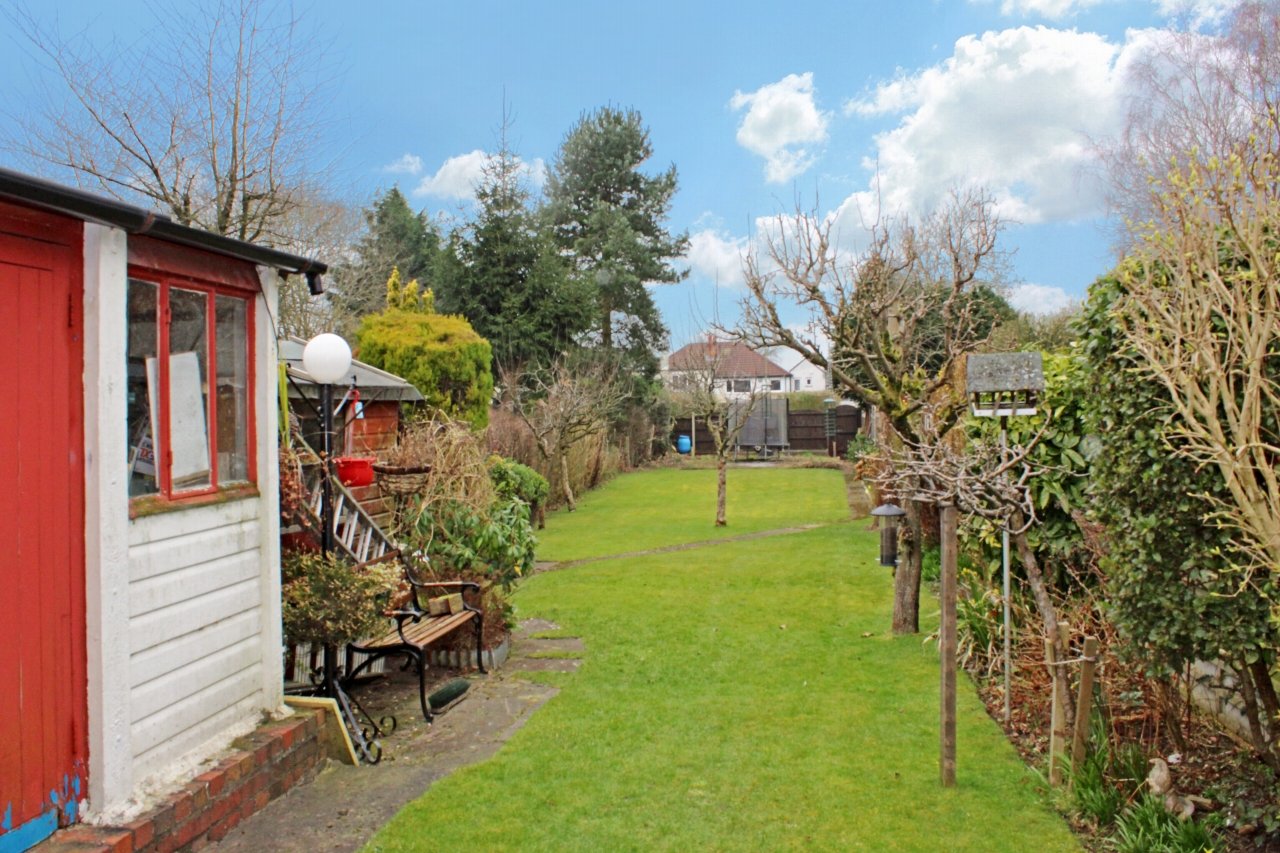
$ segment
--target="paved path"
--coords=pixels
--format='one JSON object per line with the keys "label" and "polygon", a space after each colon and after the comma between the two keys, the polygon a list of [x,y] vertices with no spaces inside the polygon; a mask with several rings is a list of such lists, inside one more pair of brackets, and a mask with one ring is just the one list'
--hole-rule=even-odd
{"label": "paved path", "polygon": [[[355,853],[406,804],[422,795],[435,782],[459,768],[491,757],[536,711],[559,691],[555,688],[512,677],[515,672],[540,670],[575,671],[581,661],[562,658],[539,658],[540,653],[584,650],[577,638],[546,640],[530,638],[529,634],[558,629],[554,623],[528,619],[513,636],[513,653],[498,673],[477,677],[463,699],[428,728],[423,724],[418,703],[416,677],[397,672],[358,694],[375,716],[394,712],[402,728],[384,741],[384,760],[377,767],[332,765],[312,782],[294,789],[248,819],[217,844],[205,849],[230,853]],[[450,680],[454,675],[442,673],[441,682]]]}

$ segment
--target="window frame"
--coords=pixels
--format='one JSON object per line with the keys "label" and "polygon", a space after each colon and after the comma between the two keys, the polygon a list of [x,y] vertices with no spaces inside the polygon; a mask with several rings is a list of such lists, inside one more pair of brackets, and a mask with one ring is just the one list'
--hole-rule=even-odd
{"label": "window frame", "polygon": [[[153,437],[156,449],[157,493],[130,497],[131,509],[143,506],[177,506],[206,503],[221,496],[232,496],[242,493],[257,494],[257,454],[256,297],[259,291],[182,273],[129,263],[127,267],[127,281],[134,280],[155,285],[157,289],[157,335],[156,339],[159,436]],[[207,330],[206,373],[208,385],[205,416],[210,462],[209,485],[175,492],[172,486],[172,453],[170,445],[170,378],[169,353],[171,313],[169,292],[174,288],[203,294],[206,301]],[[217,329],[216,296],[242,299],[246,304],[246,363],[247,478],[223,485],[219,480],[217,430]]]}

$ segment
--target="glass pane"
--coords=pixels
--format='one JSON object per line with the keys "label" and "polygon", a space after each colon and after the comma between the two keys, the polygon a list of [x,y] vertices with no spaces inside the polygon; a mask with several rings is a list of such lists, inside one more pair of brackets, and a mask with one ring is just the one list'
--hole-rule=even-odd
{"label": "glass pane", "polygon": [[129,472],[128,485],[130,497],[153,494],[159,492],[155,464],[155,417],[148,379],[149,368],[154,371],[158,337],[157,313],[158,289],[156,284],[129,279],[127,302],[127,426]]}
{"label": "glass pane", "polygon": [[247,300],[217,294],[215,298],[216,353],[217,470],[219,484],[250,480],[248,445],[249,428],[248,415],[248,345]]}
{"label": "glass pane", "polygon": [[169,292],[170,323],[169,328],[169,427],[172,488],[174,492],[208,487],[211,483],[207,415],[208,293],[171,288]]}

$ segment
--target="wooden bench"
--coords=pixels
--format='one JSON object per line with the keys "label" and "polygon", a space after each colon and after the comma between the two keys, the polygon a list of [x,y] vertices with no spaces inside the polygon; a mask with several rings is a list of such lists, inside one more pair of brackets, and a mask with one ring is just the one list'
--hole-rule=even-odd
{"label": "wooden bench", "polygon": [[376,661],[388,657],[403,657],[417,667],[420,685],[420,703],[426,722],[431,723],[434,716],[426,694],[427,648],[468,624],[473,625],[476,642],[476,662],[480,672],[484,672],[482,652],[483,614],[462,599],[462,611],[433,616],[420,603],[417,591],[442,590],[459,593],[470,592],[479,593],[481,589],[478,583],[463,581],[418,581],[406,571],[407,599],[399,609],[386,611],[386,615],[395,620],[395,629],[371,642],[350,644],[347,650],[369,656],[347,675],[345,681],[351,682],[366,668]]}

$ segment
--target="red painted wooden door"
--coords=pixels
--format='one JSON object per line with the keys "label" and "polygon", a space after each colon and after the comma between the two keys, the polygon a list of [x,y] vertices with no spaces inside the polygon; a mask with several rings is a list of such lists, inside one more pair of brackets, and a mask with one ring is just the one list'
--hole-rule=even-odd
{"label": "red painted wooden door", "polygon": [[87,709],[84,568],[84,532],[82,262],[81,224],[0,205],[0,583],[0,853],[24,850],[61,824],[72,822],[87,791]]}

